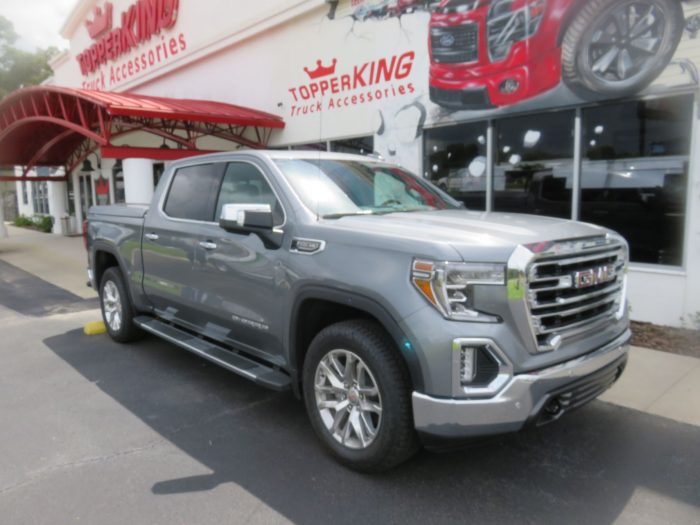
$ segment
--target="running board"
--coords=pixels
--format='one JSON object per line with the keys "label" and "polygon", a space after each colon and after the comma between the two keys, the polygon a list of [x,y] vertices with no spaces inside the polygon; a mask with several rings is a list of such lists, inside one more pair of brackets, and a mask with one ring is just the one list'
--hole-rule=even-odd
{"label": "running board", "polygon": [[139,316],[134,319],[134,323],[142,329],[182,348],[213,362],[218,365],[268,388],[281,391],[289,389],[291,385],[290,377],[278,370],[264,365],[233,352],[213,343],[206,341],[178,328],[151,317],[145,316]]}

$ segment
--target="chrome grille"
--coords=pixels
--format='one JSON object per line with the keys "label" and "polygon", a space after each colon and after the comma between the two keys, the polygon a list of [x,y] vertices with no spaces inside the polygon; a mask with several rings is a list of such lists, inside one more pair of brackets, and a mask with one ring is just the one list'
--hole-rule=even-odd
{"label": "chrome grille", "polygon": [[595,328],[601,323],[615,316],[623,299],[624,271],[626,258],[625,247],[618,243],[591,243],[591,247],[572,253],[536,256],[529,268],[527,278],[527,300],[533,329],[539,350],[544,351],[556,349],[563,339]]}

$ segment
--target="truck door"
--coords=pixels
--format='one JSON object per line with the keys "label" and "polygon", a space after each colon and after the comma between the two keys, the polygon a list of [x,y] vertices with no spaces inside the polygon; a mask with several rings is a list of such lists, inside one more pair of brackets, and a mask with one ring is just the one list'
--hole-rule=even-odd
{"label": "truck door", "polygon": [[191,327],[197,327],[201,315],[198,311],[198,306],[201,301],[201,291],[196,280],[194,264],[198,246],[214,222],[214,210],[225,163],[211,163],[183,167],[177,170],[168,182],[168,186],[151,206],[145,218],[142,247],[144,270],[143,288],[146,295],[160,317]]}
{"label": "truck door", "polygon": [[[283,332],[283,311],[287,290],[285,264],[286,251],[282,249],[266,248],[258,235],[231,233],[212,223],[206,227],[207,231],[205,242],[199,245],[196,260],[198,285],[202,291],[200,308],[209,320],[205,334],[217,339],[222,338],[230,345],[244,349],[270,361],[281,361],[282,345],[279,337]],[[215,216],[219,217],[224,204],[269,204],[273,212],[275,225],[280,226],[285,222],[285,216],[281,203],[260,167],[248,161],[228,162],[217,199]]]}

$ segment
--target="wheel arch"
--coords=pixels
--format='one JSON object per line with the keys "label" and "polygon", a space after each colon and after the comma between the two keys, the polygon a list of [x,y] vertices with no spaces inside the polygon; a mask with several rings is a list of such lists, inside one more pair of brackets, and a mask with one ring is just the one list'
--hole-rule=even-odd
{"label": "wheel arch", "polygon": [[560,27],[557,37],[557,46],[560,47],[562,46],[564,38],[569,27],[576,17],[580,12],[583,8],[587,2],[587,0],[580,2],[572,2],[567,10],[561,20]]}
{"label": "wheel arch", "polygon": [[290,315],[288,347],[290,370],[292,376],[295,395],[301,396],[301,371],[308,346],[315,336],[325,327],[344,320],[361,318],[374,320],[386,331],[394,343],[394,348],[402,358],[410,375],[411,387],[419,390],[423,388],[423,379],[418,359],[411,344],[406,345],[410,340],[387,308],[374,299],[354,292],[321,286],[312,286],[304,289],[296,296]]}
{"label": "wheel arch", "polygon": [[137,306],[124,264],[118,251],[111,245],[96,240],[91,247],[92,253],[93,284],[95,291],[99,294],[102,277],[107,269],[113,267],[117,267],[121,273],[128,296],[132,305]]}

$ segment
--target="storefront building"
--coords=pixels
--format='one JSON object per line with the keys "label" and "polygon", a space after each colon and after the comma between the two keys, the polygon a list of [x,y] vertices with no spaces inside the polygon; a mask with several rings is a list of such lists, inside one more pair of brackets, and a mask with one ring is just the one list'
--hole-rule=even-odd
{"label": "storefront building", "polygon": [[[139,128],[85,148],[72,166],[31,167],[27,175],[43,180],[16,182],[20,214],[49,213],[57,218],[55,231],[77,231],[88,207],[97,203],[147,201],[169,160],[194,153],[264,145],[276,148],[304,148],[377,154],[423,175],[474,210],[539,214],[598,223],[623,233],[631,245],[630,296],[633,318],[672,326],[690,322],[700,311],[700,114],[698,103],[700,52],[700,1],[664,0],[609,2],[594,0],[389,1],[369,0],[266,0],[230,3],[183,0],[84,0],[75,7],[62,29],[71,47],[51,63],[55,73],[49,84],[73,89],[225,103],[279,117],[284,126],[249,126],[222,139],[221,129],[201,128],[195,140],[188,133],[191,125],[157,127],[160,116],[150,116],[150,134]],[[186,123],[197,117],[181,110],[177,117]],[[49,180],[48,176],[63,175],[63,183]]]}

